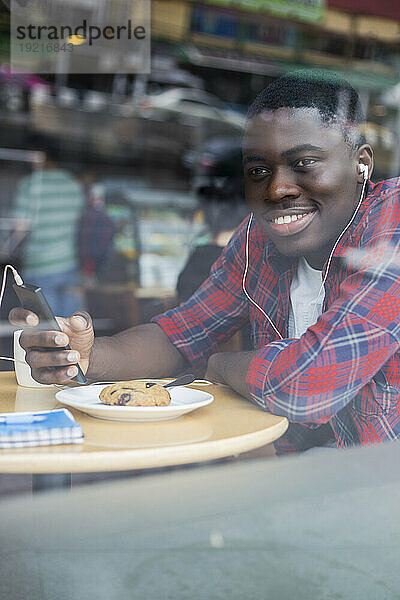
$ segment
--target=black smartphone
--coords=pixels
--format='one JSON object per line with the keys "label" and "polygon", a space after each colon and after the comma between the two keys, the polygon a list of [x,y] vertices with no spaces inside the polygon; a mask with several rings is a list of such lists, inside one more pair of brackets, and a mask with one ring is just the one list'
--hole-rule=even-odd
{"label": "black smartphone", "polygon": [[[14,282],[13,287],[23,308],[32,311],[38,316],[39,320],[38,328],[45,330],[54,330],[61,331],[61,330],[49,305],[40,287],[28,284],[17,285]],[[86,378],[78,364],[78,374],[73,380],[81,384],[86,384],[87,382]],[[71,348],[68,344],[63,349],[67,350]]]}

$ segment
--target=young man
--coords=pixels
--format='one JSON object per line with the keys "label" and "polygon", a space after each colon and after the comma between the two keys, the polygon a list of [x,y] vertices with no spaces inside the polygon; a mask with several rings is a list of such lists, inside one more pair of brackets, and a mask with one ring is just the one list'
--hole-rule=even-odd
{"label": "young man", "polygon": [[[297,72],[278,80],[260,94],[250,108],[242,146],[247,200],[252,213],[239,227],[206,281],[186,303],[155,318],[153,322],[95,342],[89,316],[76,316],[62,322],[65,335],[26,329],[22,341],[35,378],[43,382],[63,382],[74,376],[78,359],[91,379],[120,379],[173,375],[188,368],[206,369],[206,378],[226,383],[267,411],[287,416],[291,424],[286,434],[276,443],[277,453],[291,453],[322,445],[344,447],[400,438],[400,414],[397,407],[399,397],[400,275],[396,260],[380,260],[375,266],[362,259],[350,263],[345,254],[354,247],[372,257],[374,247],[396,248],[400,237],[399,180],[391,180],[374,185],[368,180],[373,168],[373,152],[361,137],[359,127],[364,118],[356,91],[344,82],[324,81]],[[255,351],[214,354],[216,346],[231,336],[249,318]],[[14,323],[27,324],[25,312],[15,308],[11,317]],[[74,351],[53,351],[69,341]],[[31,326],[36,318],[30,315]]]}

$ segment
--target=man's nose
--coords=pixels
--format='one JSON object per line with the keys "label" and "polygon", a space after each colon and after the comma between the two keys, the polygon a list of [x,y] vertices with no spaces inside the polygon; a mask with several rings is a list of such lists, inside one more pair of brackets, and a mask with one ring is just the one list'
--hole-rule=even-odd
{"label": "man's nose", "polygon": [[268,182],[266,199],[272,202],[279,202],[287,198],[296,198],[300,195],[300,191],[295,181],[294,174],[291,169],[283,169],[278,169],[274,170]]}

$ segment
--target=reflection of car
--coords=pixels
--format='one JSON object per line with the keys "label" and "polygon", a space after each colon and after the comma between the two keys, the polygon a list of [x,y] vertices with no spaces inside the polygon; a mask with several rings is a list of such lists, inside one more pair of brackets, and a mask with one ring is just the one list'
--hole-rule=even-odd
{"label": "reflection of car", "polygon": [[243,190],[242,161],[241,140],[239,136],[233,136],[231,137],[220,137],[210,139],[201,146],[199,150],[188,152],[184,158],[184,163],[186,167],[190,169],[192,173],[191,184],[194,191],[201,196],[220,198],[237,198],[244,195]]}
{"label": "reflection of car", "polygon": [[190,88],[174,88],[169,90],[158,93],[145,96],[139,105],[139,112],[141,116],[157,120],[167,120],[175,117],[182,123],[190,125],[197,124],[199,120],[211,120],[224,122],[239,130],[244,126],[244,118],[241,114],[226,108],[225,104],[216,97],[202,90]]}
{"label": "reflection of car", "polygon": [[[203,80],[199,77],[192,74],[182,69],[157,70],[152,68],[152,72],[147,79],[147,94],[155,94],[164,91],[173,87],[182,87],[203,89]],[[166,63],[169,63],[168,58]]]}
{"label": "reflection of car", "polygon": [[110,204],[115,203],[127,205],[133,208],[140,209],[175,209],[190,213],[196,210],[198,203],[195,196],[189,192],[181,191],[174,189],[165,189],[162,187],[154,187],[158,183],[153,181],[150,185],[147,180],[141,177],[132,176],[130,177],[110,176],[101,180],[100,187],[105,200],[106,204]]}

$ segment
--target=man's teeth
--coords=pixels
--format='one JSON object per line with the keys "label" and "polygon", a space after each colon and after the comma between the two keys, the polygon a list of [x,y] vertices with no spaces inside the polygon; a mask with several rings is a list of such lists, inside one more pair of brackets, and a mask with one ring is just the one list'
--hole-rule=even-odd
{"label": "man's teeth", "polygon": [[279,217],[274,219],[273,222],[280,225],[282,224],[286,224],[291,222],[296,221],[307,215],[305,214],[311,214],[309,213],[305,213],[303,214],[299,214],[287,215],[283,217]]}

